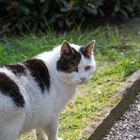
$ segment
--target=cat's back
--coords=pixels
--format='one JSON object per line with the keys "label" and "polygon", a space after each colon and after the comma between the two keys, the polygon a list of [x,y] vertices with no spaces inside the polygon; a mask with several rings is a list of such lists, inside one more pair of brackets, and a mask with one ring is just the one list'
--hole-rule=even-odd
{"label": "cat's back", "polygon": [[29,103],[28,100],[30,100],[29,97],[33,97],[31,98],[38,96],[39,94],[43,94],[43,93],[46,89],[49,90],[50,86],[50,79],[49,72],[47,67],[43,62],[42,60],[38,59],[31,59],[19,64],[8,65],[4,65],[0,67],[0,101],[3,101],[1,102],[0,103],[0,109],[3,105],[4,106],[8,107],[8,104],[11,105],[11,104],[17,107],[21,107],[21,108],[25,107],[27,101],[28,104]]}
{"label": "cat's back", "polygon": [[[20,90],[18,84],[17,85],[17,80],[16,76],[17,78],[21,73],[23,74],[25,70],[25,69],[22,65],[16,64],[18,65],[4,65],[0,67],[0,100],[2,100],[2,102],[0,102],[1,103],[2,103],[8,99],[7,103],[7,107],[9,103],[11,103],[10,97],[13,100],[17,107],[18,106],[23,107],[24,105],[24,101],[22,95],[20,94]],[[7,98],[8,96],[9,98],[9,99]]]}

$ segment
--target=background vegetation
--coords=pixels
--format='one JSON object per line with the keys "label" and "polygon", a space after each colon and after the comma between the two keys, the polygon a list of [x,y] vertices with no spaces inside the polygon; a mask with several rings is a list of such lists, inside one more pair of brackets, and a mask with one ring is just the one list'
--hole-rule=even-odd
{"label": "background vegetation", "polygon": [[[91,40],[96,39],[96,44],[94,49],[97,65],[97,69],[89,83],[81,87],[78,91],[78,96],[67,106],[63,112],[60,117],[60,134],[64,139],[69,140],[83,140],[85,136],[84,129],[88,124],[92,122],[92,125],[100,120],[104,114],[107,109],[119,100],[119,95],[116,94],[122,82],[133,72],[140,68],[140,37],[139,33],[140,29],[139,23],[140,19],[136,22],[132,22],[129,26],[129,24],[122,25],[119,27],[109,27],[111,26],[100,27],[95,30],[86,30],[82,31],[78,29],[62,34],[58,36],[52,32],[48,32],[48,35],[40,37],[34,35],[26,36],[28,35],[23,35],[19,37],[11,37],[9,38],[5,37],[1,39],[0,46],[0,64],[15,63],[30,58],[35,55],[44,51],[49,50],[59,44],[65,39],[72,43],[80,44],[82,45],[86,44]],[[34,140],[34,137],[32,133],[28,133],[30,134],[22,136],[20,140]]]}
{"label": "background vegetation", "polygon": [[18,33],[25,33],[34,32],[40,34],[44,33],[53,28],[59,30],[59,31],[68,30],[80,24],[84,26],[85,25],[89,24],[91,25],[96,23],[100,24],[102,21],[99,20],[104,19],[116,19],[121,21],[122,20],[127,19],[130,17],[134,17],[138,12],[138,10],[139,0],[0,0],[0,34],[7,33],[17,34]]}
{"label": "background vegetation", "polygon": [[[130,23],[119,26],[113,26],[107,25],[103,27],[99,26],[96,28],[89,28],[93,25],[102,25],[104,21],[121,21],[133,18],[139,14],[140,0],[0,0],[0,35],[4,35],[0,40],[0,64],[14,63],[22,61],[44,51],[49,50],[59,44],[64,40],[68,40],[69,42],[83,45],[94,39],[96,40],[95,50],[95,56],[97,64],[97,68],[96,72],[92,77],[89,83],[79,88],[78,93],[85,93],[77,96],[66,108],[60,117],[60,135],[64,137],[67,140],[83,140],[85,136],[85,127],[92,121],[93,123],[98,122],[104,114],[106,109],[111,106],[119,100],[119,97],[116,93],[123,81],[133,72],[140,68],[140,19]],[[20,140],[35,140],[31,132],[29,134],[22,136]],[[20,34],[22,36],[13,36],[16,34]],[[41,37],[34,34],[41,34]],[[84,30],[80,28],[84,26]],[[8,38],[7,35],[11,35]],[[69,32],[64,32],[66,30]]]}

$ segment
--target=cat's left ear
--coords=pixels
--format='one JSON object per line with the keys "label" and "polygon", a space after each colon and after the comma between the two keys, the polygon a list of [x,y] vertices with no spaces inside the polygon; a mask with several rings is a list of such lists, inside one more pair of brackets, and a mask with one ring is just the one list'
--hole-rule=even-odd
{"label": "cat's left ear", "polygon": [[92,40],[92,41],[88,43],[85,47],[84,52],[86,56],[91,57],[89,56],[93,55],[93,49],[95,44],[95,40]]}
{"label": "cat's left ear", "polygon": [[70,55],[72,52],[72,50],[69,43],[65,40],[62,42],[60,54],[63,55]]}

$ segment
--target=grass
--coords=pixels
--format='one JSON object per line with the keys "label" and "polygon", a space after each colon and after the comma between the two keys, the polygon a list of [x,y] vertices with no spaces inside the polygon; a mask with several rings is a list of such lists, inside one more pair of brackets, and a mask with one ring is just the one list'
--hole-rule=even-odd
{"label": "grass", "polygon": [[[65,110],[61,113],[60,120],[60,134],[64,139],[69,140],[82,140],[83,138],[80,133],[83,128],[92,121],[97,121],[102,115],[103,110],[117,101],[119,97],[118,98],[114,98],[116,92],[119,88],[122,82],[133,72],[140,68],[140,56],[138,51],[140,47],[139,45],[140,41],[140,36],[138,37],[135,33],[131,27],[131,29],[124,27],[123,28],[106,26],[107,27],[98,28],[95,30],[87,30],[82,32],[78,29],[74,30],[70,32],[59,35],[57,35],[51,32],[47,35],[42,37],[38,37],[34,35],[26,36],[5,38],[1,39],[0,48],[0,64],[10,63],[14,63],[30,58],[35,55],[39,53],[50,49],[61,43],[65,39],[71,42],[79,44],[85,44],[94,39],[96,40],[95,52],[95,56],[97,63],[97,68],[96,72],[92,77],[89,83],[79,88],[78,92],[83,94],[78,94],[72,102],[68,104]],[[26,138],[26,140],[34,140],[30,133]],[[20,139],[25,140],[23,137]],[[129,30],[129,35],[127,34]]]}

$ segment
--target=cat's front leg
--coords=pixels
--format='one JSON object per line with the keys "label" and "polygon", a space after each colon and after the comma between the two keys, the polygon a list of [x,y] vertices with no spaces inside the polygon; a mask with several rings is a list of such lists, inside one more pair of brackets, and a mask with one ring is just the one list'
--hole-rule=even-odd
{"label": "cat's front leg", "polygon": [[44,129],[44,130],[46,133],[48,137],[48,140],[64,140],[62,138],[58,137],[58,125],[57,120],[58,119],[54,120],[50,122],[49,121],[49,125],[48,123],[45,128]]}
{"label": "cat's front leg", "polygon": [[43,130],[44,129],[36,129],[35,131],[34,129],[35,140],[48,140],[47,136]]}
{"label": "cat's front leg", "polygon": [[[34,129],[35,139],[36,140],[48,140],[47,134],[41,129],[36,129],[35,131]],[[57,137],[57,140],[64,140],[61,138]]]}

